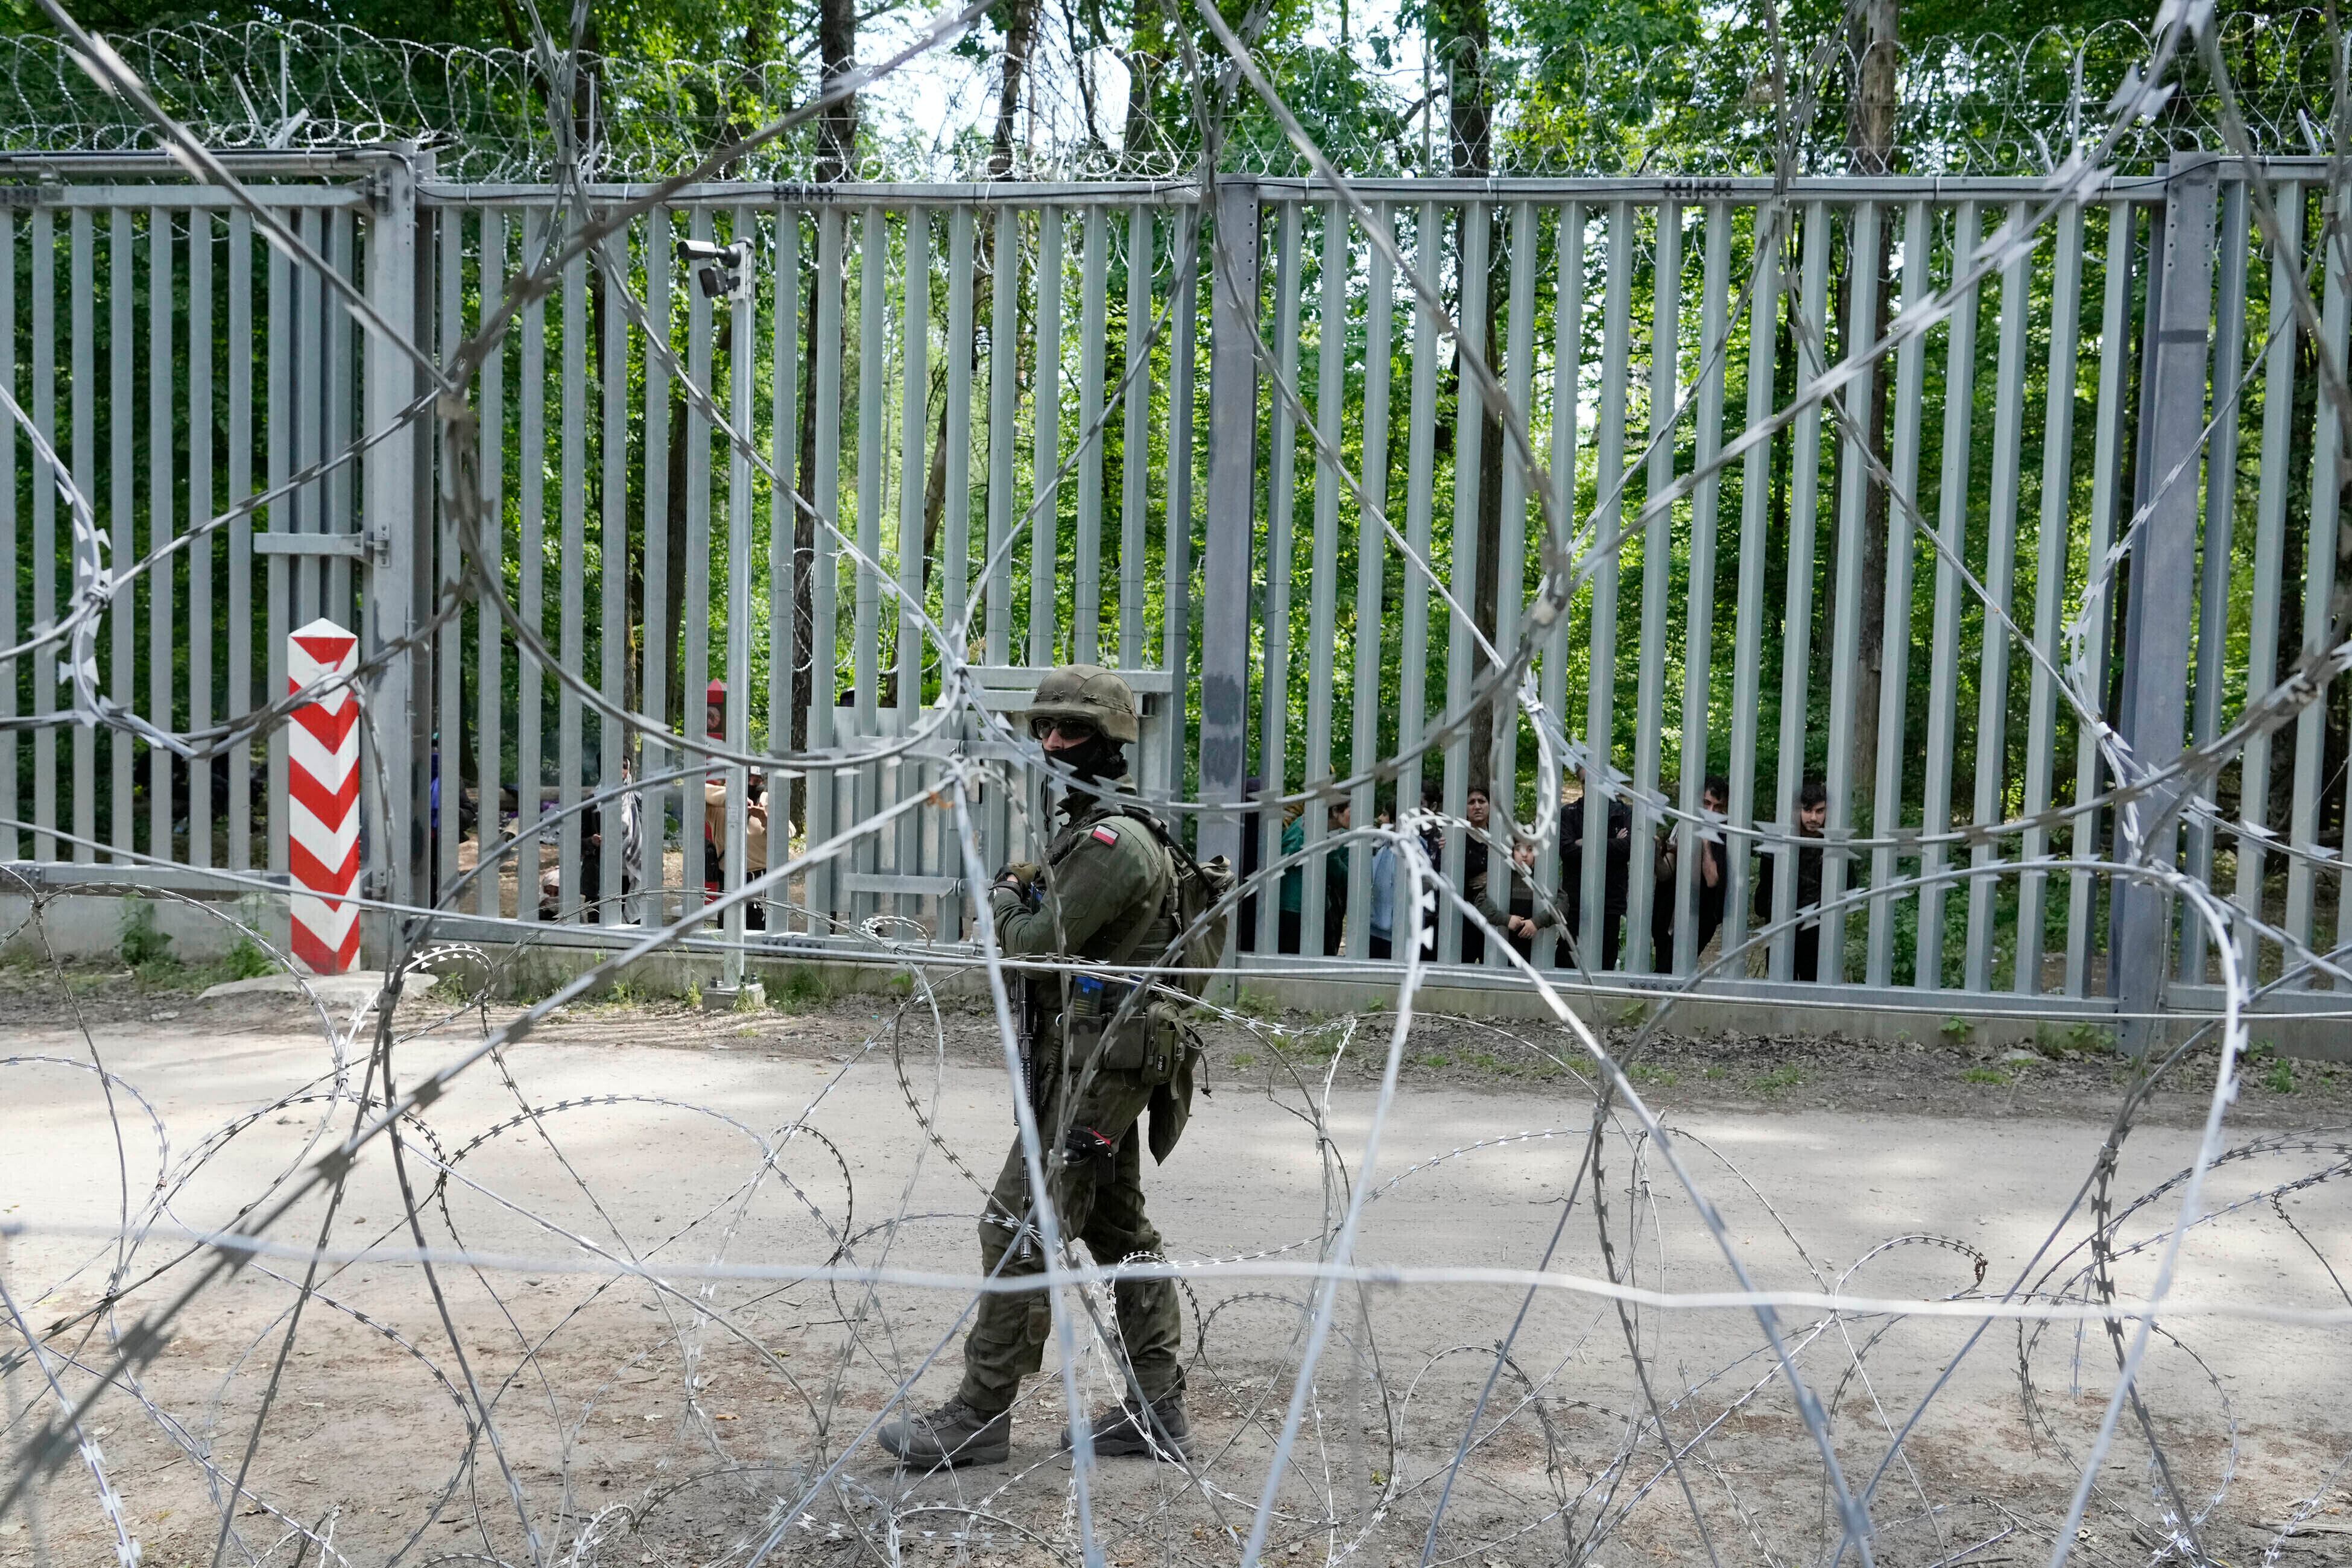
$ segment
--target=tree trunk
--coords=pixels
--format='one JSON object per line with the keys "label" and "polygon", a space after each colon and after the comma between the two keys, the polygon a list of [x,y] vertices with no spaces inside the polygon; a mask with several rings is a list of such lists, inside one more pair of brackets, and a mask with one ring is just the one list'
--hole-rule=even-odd
{"label": "tree trunk", "polygon": [[[1891,510],[1888,491],[1874,481],[1867,486],[1864,528],[1853,751],[1855,793],[1863,801],[1875,798],[1886,607],[1885,568]],[[1859,58],[1856,89],[1849,128],[1849,167],[1853,174],[1875,176],[1894,171],[1899,0],[1853,0],[1848,21]],[[1872,337],[1883,339],[1891,320],[1894,226],[1883,221],[1874,256],[1849,258],[1849,267],[1874,266],[1878,277]],[[1869,452],[1885,461],[1891,361],[1873,376],[1865,416]],[[1874,822],[1874,831],[1891,826]]]}
{"label": "tree trunk", "polygon": [[1129,75],[1129,94],[1123,138],[1122,163],[1133,171],[1139,154],[1155,149],[1159,141],[1156,96],[1168,57],[1167,16],[1161,0],[1132,0],[1132,30],[1127,67]]}
{"label": "tree trunk", "polygon": [[992,179],[1007,178],[1013,170],[1013,139],[1028,64],[1034,42],[1037,0],[1006,0],[998,16],[1004,34],[1003,78],[989,171]]}
{"label": "tree trunk", "polygon": [[[827,89],[855,68],[857,10],[854,0],[819,0],[818,38],[822,66],[822,79]],[[835,183],[849,177],[854,170],[856,132],[856,105],[854,94],[826,108],[820,120],[817,177],[821,183]]]}

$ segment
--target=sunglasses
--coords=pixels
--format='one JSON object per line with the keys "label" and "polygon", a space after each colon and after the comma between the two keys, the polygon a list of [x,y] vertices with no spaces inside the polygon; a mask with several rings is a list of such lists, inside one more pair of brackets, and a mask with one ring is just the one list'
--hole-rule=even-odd
{"label": "sunglasses", "polygon": [[1030,731],[1034,738],[1043,741],[1052,737],[1057,732],[1066,740],[1075,743],[1083,743],[1095,738],[1099,731],[1096,725],[1087,721],[1069,718],[1040,717],[1030,721]]}

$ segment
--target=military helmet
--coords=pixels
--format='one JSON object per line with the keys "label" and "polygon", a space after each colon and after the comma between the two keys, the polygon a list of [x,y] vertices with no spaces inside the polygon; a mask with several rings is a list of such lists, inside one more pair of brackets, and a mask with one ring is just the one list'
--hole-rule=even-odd
{"label": "military helmet", "polygon": [[1139,738],[1138,710],[1133,691],[1119,675],[1096,664],[1073,664],[1055,668],[1041,679],[1025,717],[1032,721],[1044,718],[1066,718],[1090,721],[1113,740],[1132,744]]}

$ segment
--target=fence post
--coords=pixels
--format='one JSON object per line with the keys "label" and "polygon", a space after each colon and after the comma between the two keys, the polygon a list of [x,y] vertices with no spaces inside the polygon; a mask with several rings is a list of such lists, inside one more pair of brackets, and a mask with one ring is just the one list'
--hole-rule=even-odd
{"label": "fence post", "polygon": [[[1239,803],[1246,773],[1250,603],[1255,524],[1255,441],[1257,410],[1254,332],[1259,296],[1258,191],[1249,182],[1218,182],[1211,330],[1211,396],[1204,555],[1199,757],[1201,799],[1212,803]],[[1202,858],[1224,854],[1240,866],[1242,822],[1235,813],[1203,816],[1197,843]]]}
{"label": "fence post", "polygon": [[[2219,163],[2212,154],[2182,154],[2170,164],[2149,329],[2149,382],[2139,446],[2139,503],[2147,513],[2132,552],[2118,727],[2138,768],[2158,769],[2179,755],[2185,746],[2189,654],[2201,486],[2199,454],[2206,416]],[[2125,1015],[2151,1015],[2159,1006],[2172,952],[2170,897],[2151,884],[2117,877],[2111,894],[2111,987]],[[2129,805],[2116,817],[2116,858],[2128,860],[2138,845],[2147,864],[2168,866],[2177,861],[2179,784],[2173,784]],[[2126,1018],[2120,1043],[2131,1055],[2144,1054],[2159,1037],[2152,1018]]]}
{"label": "fence post", "polygon": [[[419,807],[430,741],[419,745],[417,693],[430,685],[418,679],[422,649],[386,661],[367,682],[369,739],[378,747],[379,765],[363,771],[363,791],[373,793],[380,778],[388,798],[364,820],[384,824],[384,838],[375,848],[378,863],[365,890],[397,902],[418,902],[419,869],[425,860],[425,812]],[[420,507],[429,500],[415,440],[394,437],[372,445],[363,457],[364,531],[368,566],[362,650],[371,657],[406,636],[416,623],[417,552],[431,547],[430,529],[420,527]],[[414,152],[404,149],[381,163],[371,203],[364,284],[369,300],[393,331],[413,340],[416,329],[417,246],[416,172]],[[406,345],[371,335],[365,348],[364,425],[371,436],[393,425],[415,395],[415,371]]]}

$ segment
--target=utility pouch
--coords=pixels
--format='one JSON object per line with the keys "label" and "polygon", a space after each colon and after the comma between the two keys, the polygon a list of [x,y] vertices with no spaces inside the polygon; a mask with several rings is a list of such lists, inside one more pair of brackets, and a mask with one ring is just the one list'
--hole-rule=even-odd
{"label": "utility pouch", "polygon": [[1204,1053],[1195,1030],[1188,1024],[1175,1022],[1170,1051],[1171,1068],[1169,1077],[1153,1087],[1149,1103],[1148,1145],[1156,1163],[1163,1163],[1178,1143],[1189,1121],[1197,1073]]}

